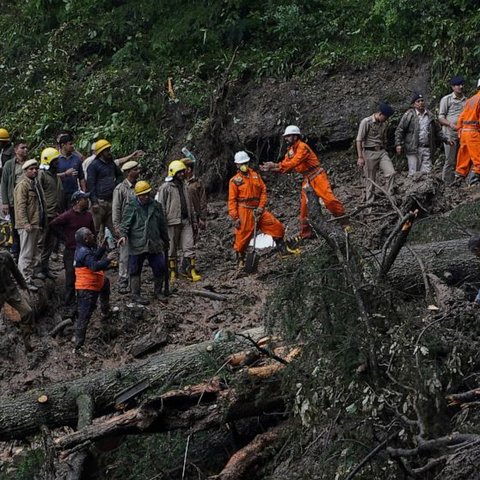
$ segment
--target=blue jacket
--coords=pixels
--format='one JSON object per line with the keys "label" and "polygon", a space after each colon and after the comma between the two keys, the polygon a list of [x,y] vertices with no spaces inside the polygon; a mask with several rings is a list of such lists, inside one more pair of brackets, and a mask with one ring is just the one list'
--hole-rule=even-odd
{"label": "blue jacket", "polygon": [[110,263],[110,259],[102,259],[103,256],[106,250],[105,248],[100,248],[96,246],[77,245],[74,256],[74,264],[75,268],[86,267],[93,271],[98,271],[105,270]]}
{"label": "blue jacket", "polygon": [[112,201],[113,196],[113,192],[117,184],[124,180],[122,173],[118,167],[113,161],[109,162],[105,162],[96,157],[88,167],[87,172],[87,187],[91,195],[90,196],[92,203],[97,203],[99,199],[108,201]]}

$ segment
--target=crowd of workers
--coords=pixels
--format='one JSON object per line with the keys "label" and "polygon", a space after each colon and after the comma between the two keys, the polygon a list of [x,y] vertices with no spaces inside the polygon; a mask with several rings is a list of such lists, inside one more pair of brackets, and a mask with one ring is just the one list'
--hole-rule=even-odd
{"label": "crowd of workers", "polygon": [[[63,259],[65,274],[65,306],[75,318],[75,350],[80,351],[84,343],[88,324],[99,298],[101,315],[106,319],[110,314],[110,284],[104,272],[114,262],[118,263],[118,288],[120,293],[130,292],[133,301],[144,306],[150,302],[141,294],[143,265],[147,260],[153,273],[155,299],[161,297],[180,274],[195,282],[201,279],[195,263],[195,245],[199,230],[205,228],[207,215],[206,189],[194,173],[195,157],[187,150],[188,157],[170,162],[167,175],[155,196],[150,182],[140,180],[142,151],[138,150],[124,158],[113,159],[111,145],[105,138],[92,144],[92,155],[85,159],[75,150],[72,133],[62,131],[57,138],[57,146],[45,148],[41,153],[40,160],[28,159],[27,143],[21,138],[12,143],[7,129],[0,129],[0,156],[2,213],[13,228],[12,256],[5,249],[0,252],[0,306],[7,301],[21,316],[20,328],[27,346],[33,315],[26,296],[22,296],[16,286],[36,293],[47,277],[54,279],[49,263],[61,240],[64,244]],[[256,231],[271,235],[280,254],[296,254],[299,241],[314,236],[308,221],[308,205],[305,187],[310,186],[326,208],[346,231],[351,230],[344,207],[333,192],[326,173],[313,149],[303,141],[300,128],[290,124],[282,134],[288,150],[280,163],[266,162],[260,165],[260,171],[283,173],[294,171],[302,175],[300,214],[300,236],[286,241],[284,225],[266,208],[267,200],[266,186],[260,174],[252,168],[249,153],[238,151],[233,158],[238,171],[229,182],[228,213],[233,222],[235,239],[233,247],[236,254],[238,267],[244,267],[247,246]],[[467,100],[463,93],[463,77],[451,78],[452,93],[441,99],[438,121],[426,107],[423,95],[416,92],[411,99],[411,106],[401,118],[395,132],[396,154],[405,153],[408,163],[408,176],[431,172],[437,140],[444,143],[446,159],[441,177],[448,185],[468,176],[470,185],[480,181],[480,79],[478,83],[479,92]],[[359,167],[363,169],[366,181],[365,201],[370,205],[375,199],[376,174],[380,168],[386,178],[387,192],[392,193],[395,188],[395,169],[387,150],[387,121],[395,111],[386,103],[380,103],[377,111],[360,122],[356,143]],[[5,245],[8,236],[0,234],[0,243]]]}

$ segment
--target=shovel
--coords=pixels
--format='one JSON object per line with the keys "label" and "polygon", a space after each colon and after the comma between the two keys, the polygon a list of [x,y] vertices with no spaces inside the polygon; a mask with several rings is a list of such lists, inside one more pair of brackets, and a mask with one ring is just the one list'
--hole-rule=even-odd
{"label": "shovel", "polygon": [[245,264],[244,271],[249,274],[257,271],[259,260],[259,256],[256,250],[256,243],[257,225],[258,221],[257,214],[253,211],[254,218],[254,222],[253,245],[253,249],[248,252],[245,260]]}

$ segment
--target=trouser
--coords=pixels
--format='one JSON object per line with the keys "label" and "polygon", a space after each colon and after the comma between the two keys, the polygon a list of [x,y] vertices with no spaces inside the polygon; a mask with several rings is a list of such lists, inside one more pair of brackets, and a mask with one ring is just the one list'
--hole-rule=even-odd
{"label": "trouser", "polygon": [[189,220],[184,219],[181,224],[173,225],[168,225],[168,233],[170,241],[169,252],[169,257],[176,260],[178,251],[182,249],[184,258],[195,258],[193,230],[192,225]]}
{"label": "trouser", "polygon": [[432,169],[431,156],[431,151],[429,147],[418,147],[417,153],[410,153],[406,154],[408,165],[408,175],[410,176],[417,172],[430,173]]}
{"label": "trouser", "polygon": [[[235,235],[234,250],[239,253],[244,253],[254,232],[255,222],[253,211],[253,208],[242,207],[240,204],[239,211],[240,227],[234,231]],[[271,213],[265,210],[259,218],[257,225],[257,230],[265,234],[270,235],[275,239],[280,239],[284,237],[285,231],[284,225]]]}
{"label": "trouser", "polygon": [[370,203],[374,201],[375,193],[375,189],[373,184],[371,181],[375,182],[378,170],[381,170],[387,181],[387,191],[390,195],[394,189],[395,175],[395,170],[392,162],[385,150],[371,151],[365,150],[365,161],[364,172],[366,180],[366,194],[365,199],[366,203]]}
{"label": "trouser", "polygon": [[[49,226],[46,227],[48,228],[44,228],[42,234],[39,247],[41,251],[41,258],[40,267],[42,272],[49,272],[49,260],[51,256],[57,245],[58,239]],[[48,226],[54,218],[49,218],[47,223]]]}
{"label": "trouser", "polygon": [[153,276],[156,278],[163,278],[166,272],[166,266],[165,257],[164,253],[149,253],[145,252],[138,255],[128,255],[128,271],[131,276],[137,275],[141,275],[143,268],[144,261],[147,260],[152,270]]}
{"label": "trouser", "polygon": [[12,231],[13,243],[11,248],[11,252],[14,257],[14,258],[18,260],[20,251],[20,238],[18,230],[15,227],[15,212],[13,206],[9,206],[9,210],[10,222],[12,226]]}
{"label": "trouser", "polygon": [[105,277],[103,288],[99,291],[77,289],[78,305],[78,315],[74,325],[75,335],[75,348],[84,345],[87,328],[90,320],[96,308],[98,298],[100,297],[100,306],[101,312],[105,314],[109,312],[110,308],[109,300],[110,294],[110,284],[109,279]]}
{"label": "trouser", "polygon": [[323,171],[311,179],[305,178],[302,183],[300,214],[301,232],[300,234],[302,238],[310,238],[312,235],[312,231],[308,219],[308,201],[305,189],[309,184],[317,196],[323,203],[326,209],[330,211],[335,217],[342,216],[346,213],[345,212],[343,205],[335,196],[328,179],[327,174]]}
{"label": "trouser", "polygon": [[92,207],[91,211],[96,232],[97,232],[98,244],[101,245],[105,236],[105,228],[107,228],[112,232],[114,232],[113,224],[112,219],[112,202],[110,201],[99,199],[98,201],[98,205],[95,212]]}
{"label": "trouser", "polygon": [[75,308],[76,306],[75,276],[74,259],[75,249],[64,248],[63,258],[65,273],[65,306]]}
{"label": "trouser", "polygon": [[119,268],[118,272],[119,278],[119,282],[124,283],[128,283],[128,268],[129,260],[128,245],[124,244],[119,247]]}
{"label": "trouser", "polygon": [[445,158],[445,162],[443,166],[442,173],[442,179],[446,184],[450,184],[454,181],[455,177],[455,172],[457,160],[457,156],[459,149],[459,139],[453,139],[454,145],[444,144]]}
{"label": "trouser", "polygon": [[18,230],[20,237],[20,252],[18,266],[19,270],[23,275],[27,283],[32,283],[35,271],[40,267],[41,257],[41,252],[38,245],[42,235],[42,229],[38,227],[32,227],[28,233],[24,228]]}
{"label": "trouser", "polygon": [[456,172],[465,177],[469,172],[471,166],[473,163],[473,169],[476,174],[480,174],[480,132],[474,131],[463,131],[461,135],[460,147],[457,158]]}

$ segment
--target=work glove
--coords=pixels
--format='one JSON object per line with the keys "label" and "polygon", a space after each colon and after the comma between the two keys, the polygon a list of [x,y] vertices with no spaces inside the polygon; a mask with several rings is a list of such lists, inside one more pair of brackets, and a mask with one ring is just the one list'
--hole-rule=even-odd
{"label": "work glove", "polygon": [[241,222],[239,218],[235,220],[234,223],[234,227],[235,229],[239,229],[241,225]]}
{"label": "work glove", "polygon": [[254,213],[257,218],[258,218],[263,214],[264,210],[265,209],[261,207],[257,207],[256,209],[255,207]]}

